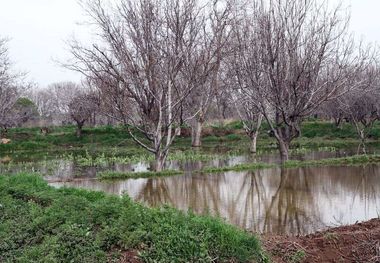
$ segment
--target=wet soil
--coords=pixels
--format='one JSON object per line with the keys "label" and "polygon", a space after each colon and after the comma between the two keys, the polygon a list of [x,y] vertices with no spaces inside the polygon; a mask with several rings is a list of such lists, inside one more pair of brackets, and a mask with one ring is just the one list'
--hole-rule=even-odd
{"label": "wet soil", "polygon": [[325,231],[304,236],[294,237],[270,235],[266,236],[262,236],[262,242],[266,250],[272,256],[272,262],[284,263],[293,262],[303,262],[312,263],[316,262],[320,263],[325,262],[356,262],[371,263],[380,262],[380,219],[373,219],[369,221],[352,225],[338,227],[329,229]]}

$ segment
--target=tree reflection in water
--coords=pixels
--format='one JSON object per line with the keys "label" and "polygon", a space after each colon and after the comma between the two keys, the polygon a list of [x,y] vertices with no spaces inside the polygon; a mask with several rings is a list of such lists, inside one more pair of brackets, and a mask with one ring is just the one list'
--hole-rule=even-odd
{"label": "tree reflection in water", "polygon": [[[106,182],[102,182],[94,180],[86,180],[54,184],[60,186],[64,185],[101,190],[117,194],[121,194],[126,191],[131,197],[150,206],[159,206],[163,204],[167,204],[186,211],[190,209],[199,214],[210,213],[224,218],[231,223],[254,232],[268,232],[282,234],[307,234],[335,224],[346,224],[377,217],[380,210],[380,166],[369,165],[358,167],[315,167],[292,169],[269,169],[250,172],[229,172],[217,174],[201,174],[188,171],[182,176]],[[194,162],[188,169],[194,171],[202,169],[203,164]]]}

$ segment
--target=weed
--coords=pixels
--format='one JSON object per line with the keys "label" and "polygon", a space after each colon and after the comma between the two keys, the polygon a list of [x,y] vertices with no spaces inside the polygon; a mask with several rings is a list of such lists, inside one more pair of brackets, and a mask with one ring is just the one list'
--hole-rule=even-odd
{"label": "weed", "polygon": [[330,242],[334,242],[338,241],[339,237],[337,233],[328,232],[324,235],[324,239],[325,239]]}
{"label": "weed", "polygon": [[286,260],[290,263],[299,263],[303,262],[306,256],[306,254],[304,250],[297,250],[297,251],[293,253],[289,256],[288,255],[288,260]]}

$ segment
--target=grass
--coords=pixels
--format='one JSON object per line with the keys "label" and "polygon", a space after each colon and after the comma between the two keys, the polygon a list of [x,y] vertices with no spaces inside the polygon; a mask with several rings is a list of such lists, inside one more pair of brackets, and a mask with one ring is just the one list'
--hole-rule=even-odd
{"label": "grass", "polygon": [[247,164],[240,164],[232,166],[220,167],[210,167],[202,169],[200,172],[207,173],[215,173],[233,171],[239,171],[256,170],[258,169],[273,168],[277,166],[275,164],[259,163],[249,163]]}
{"label": "grass", "polygon": [[[76,165],[81,166],[99,166],[117,163],[120,164],[127,164],[143,162],[153,162],[154,158],[153,154],[148,153],[139,151],[133,151],[131,148],[129,152],[121,152],[117,149],[113,149],[107,153],[103,152],[99,154],[97,153],[90,153],[87,149],[84,154],[79,155],[74,153],[64,155],[63,158],[68,160],[75,161]],[[199,151],[186,150],[188,151],[177,150],[172,153],[170,153],[167,160],[170,161],[206,161],[215,159],[219,159],[228,157],[228,154],[210,154]]]}
{"label": "grass", "polygon": [[213,167],[205,168],[198,172],[207,173],[215,173],[233,171],[248,171],[253,170],[273,168],[277,167],[290,168],[295,168],[317,166],[341,166],[358,165],[374,163],[380,163],[380,155],[354,155],[356,156],[337,158],[331,158],[318,160],[302,161],[292,160],[288,161],[283,164],[256,163],[240,164],[232,166],[222,167]]}
{"label": "grass", "polygon": [[[88,127],[83,130],[83,137],[77,138],[75,134],[75,126],[64,126],[62,127],[52,127],[51,132],[45,136],[40,133],[39,128],[18,128],[10,129],[8,136],[12,140],[12,144],[0,145],[0,151],[30,150],[43,149],[54,149],[58,146],[62,148],[79,149],[83,147],[90,150],[95,150],[98,148],[110,147],[137,148],[135,144],[123,127],[119,126],[112,127],[106,126],[92,128]],[[293,146],[314,147],[343,147],[357,142],[357,136],[354,128],[350,124],[346,123],[338,128],[332,123],[321,121],[305,121],[302,126],[302,137],[294,141]],[[241,122],[237,121],[224,125],[216,125],[206,128],[208,135],[202,139],[205,145],[222,144],[239,144],[245,146],[248,140],[243,131]],[[276,143],[274,138],[269,137],[268,133],[269,127],[264,123],[261,128],[258,143],[258,148],[274,148]],[[174,144],[174,148],[186,147],[190,145],[190,137],[178,137]],[[380,122],[377,122],[370,133],[370,141],[376,140],[380,139]]]}
{"label": "grass", "polygon": [[221,220],[205,216],[197,216],[191,213],[184,213],[168,207],[154,209],[145,207],[132,201],[127,195],[121,198],[114,196],[110,196],[103,193],[68,188],[56,189],[49,186],[43,179],[35,175],[20,174],[12,176],[0,176],[0,262],[115,262],[127,251],[137,251],[141,259],[146,262],[245,262],[253,260],[257,262],[267,262],[268,260],[255,236],[225,223]]}
{"label": "grass", "polygon": [[283,166],[283,167],[288,168],[294,168],[312,166],[337,166],[346,165],[344,166],[353,165],[357,165],[375,163],[380,163],[380,155],[354,155],[356,156],[337,158],[332,158],[319,160],[301,161],[287,161]]}
{"label": "grass", "polygon": [[165,171],[157,172],[152,171],[138,172],[126,172],[106,171],[97,173],[97,178],[102,180],[113,179],[122,179],[143,178],[147,178],[156,177],[169,176],[180,175],[184,173],[182,171],[174,170],[163,170]]}

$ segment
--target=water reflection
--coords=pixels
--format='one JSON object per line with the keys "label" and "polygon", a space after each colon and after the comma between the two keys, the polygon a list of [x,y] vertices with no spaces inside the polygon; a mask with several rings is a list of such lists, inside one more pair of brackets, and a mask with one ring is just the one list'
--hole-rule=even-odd
{"label": "water reflection", "polygon": [[127,193],[134,199],[150,206],[158,206],[164,204],[169,204],[179,209],[186,210],[190,209],[199,214],[208,213],[225,218],[228,222],[249,230],[257,232],[266,232],[282,234],[307,234],[337,224],[348,224],[377,217],[380,212],[380,166],[370,165],[361,167],[330,167],[287,169],[270,169],[251,172],[231,172],[207,175],[186,173],[182,176],[107,182],[86,179],[61,183],[52,183],[55,187],[70,186],[105,191],[110,193],[119,194]]}

